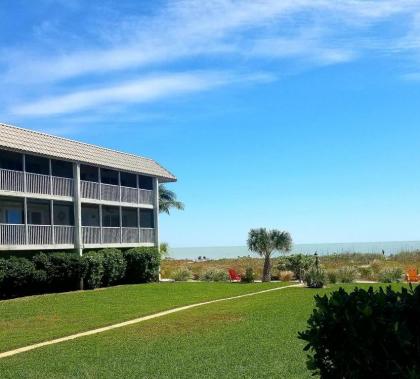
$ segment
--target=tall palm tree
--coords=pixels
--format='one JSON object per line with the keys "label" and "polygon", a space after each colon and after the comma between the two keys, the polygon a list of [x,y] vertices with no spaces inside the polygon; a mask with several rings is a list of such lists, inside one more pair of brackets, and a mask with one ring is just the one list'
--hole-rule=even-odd
{"label": "tall palm tree", "polygon": [[184,204],[180,201],[177,200],[177,195],[172,191],[166,188],[165,185],[161,184],[159,186],[159,212],[162,213],[170,214],[170,209],[173,208],[180,210],[184,210]]}
{"label": "tall palm tree", "polygon": [[249,251],[255,252],[264,258],[263,274],[262,281],[268,283],[271,279],[271,256],[274,251],[280,251],[285,252],[290,251],[292,244],[292,239],[289,233],[285,231],[273,230],[267,230],[266,228],[250,229],[247,243]]}

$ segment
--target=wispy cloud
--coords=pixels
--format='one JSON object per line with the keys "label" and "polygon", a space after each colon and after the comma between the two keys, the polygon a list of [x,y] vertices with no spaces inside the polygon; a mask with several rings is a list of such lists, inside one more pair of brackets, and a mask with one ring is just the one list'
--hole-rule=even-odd
{"label": "wispy cloud", "polygon": [[[246,71],[248,79],[257,71],[272,71],[267,62],[293,60],[311,67],[348,62],[357,58],[369,49],[396,52],[412,50],[420,51],[418,24],[420,5],[418,1],[404,0],[396,1],[350,0],[335,1],[325,0],[257,0],[253,1],[223,0],[202,1],[196,0],[168,1],[158,12],[148,14],[116,14],[115,18],[96,20],[112,13],[104,11],[92,15],[93,21],[91,35],[98,37],[74,42],[67,49],[60,39],[60,24],[46,19],[35,28],[37,34],[45,34],[45,46],[38,46],[34,49],[12,46],[2,52],[0,59],[0,81],[4,88],[20,87],[28,91],[23,98],[5,102],[13,114],[23,116],[38,116],[80,112],[105,104],[140,103],[154,101],[183,93],[196,92],[239,82],[234,79],[238,71]],[[405,17],[410,21],[394,40],[381,40],[381,36],[371,37],[371,27],[399,16]],[[158,69],[168,73],[160,76],[150,74]],[[41,94],[46,92],[57,95],[45,98]],[[180,64],[187,69],[178,74]],[[56,48],[51,48],[56,38]],[[68,30],[61,33],[67,36]],[[191,72],[199,68],[200,72]]]}

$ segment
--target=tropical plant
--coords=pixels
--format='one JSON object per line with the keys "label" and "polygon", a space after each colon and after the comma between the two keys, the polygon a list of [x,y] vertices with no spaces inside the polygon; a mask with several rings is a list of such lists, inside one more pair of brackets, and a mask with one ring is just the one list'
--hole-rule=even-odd
{"label": "tropical plant", "polygon": [[321,268],[316,266],[312,266],[310,269],[305,272],[304,277],[304,281],[308,288],[322,288],[324,285],[326,281],[326,275],[325,271]]}
{"label": "tropical plant", "polygon": [[314,264],[314,260],[313,256],[306,255],[300,254],[293,254],[295,255],[288,256],[281,259],[278,269],[282,271],[293,271],[294,275],[297,280],[301,281],[305,272]]}
{"label": "tropical plant", "polygon": [[161,242],[160,245],[159,250],[162,258],[167,258],[169,255],[169,244],[166,242]]}
{"label": "tropical plant", "polygon": [[184,208],[184,204],[180,201],[177,200],[177,195],[172,191],[168,189],[167,189],[165,185],[161,184],[160,186],[159,184],[159,212],[162,213],[170,214],[170,209],[174,208],[179,210],[183,210]]}
{"label": "tropical plant", "polygon": [[386,268],[382,270],[379,274],[379,281],[381,282],[390,283],[395,282],[399,282],[403,279],[404,273],[403,269],[399,267],[389,267],[391,268]]}
{"label": "tropical plant", "polygon": [[359,274],[359,273],[356,267],[352,266],[345,266],[338,269],[337,274],[339,282],[344,283],[351,283],[358,278]]}
{"label": "tropical plant", "polygon": [[249,250],[258,254],[264,258],[263,274],[262,279],[263,282],[269,282],[271,279],[271,255],[276,251],[280,251],[285,252],[290,251],[292,244],[292,239],[289,233],[285,231],[273,230],[268,230],[265,228],[260,228],[256,229],[250,229],[247,244]]}
{"label": "tropical plant", "polygon": [[222,269],[214,268],[209,268],[201,274],[200,279],[203,281],[212,281],[217,282],[228,281],[229,277],[226,271]]}
{"label": "tropical plant", "polygon": [[252,267],[247,267],[244,275],[241,275],[241,282],[246,283],[253,283],[254,281],[254,272]]}
{"label": "tropical plant", "polygon": [[176,281],[187,281],[191,279],[192,279],[192,271],[186,267],[181,267],[177,269],[172,273],[172,278]]}

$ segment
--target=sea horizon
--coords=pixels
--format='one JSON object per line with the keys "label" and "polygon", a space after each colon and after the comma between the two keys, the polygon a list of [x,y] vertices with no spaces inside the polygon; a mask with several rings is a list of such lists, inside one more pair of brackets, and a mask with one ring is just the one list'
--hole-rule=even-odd
{"label": "sea horizon", "polygon": [[[308,243],[294,244],[290,253],[295,253],[312,254],[317,253],[321,255],[327,255],[337,253],[380,253],[384,252],[387,255],[394,254],[403,251],[409,251],[420,250],[420,241],[379,241],[375,242],[321,243]],[[196,259],[200,256],[209,259],[213,259],[234,258],[246,256],[256,256],[255,253],[250,252],[245,245],[239,245],[235,246],[214,246],[180,247],[169,248],[169,257],[175,259]]]}

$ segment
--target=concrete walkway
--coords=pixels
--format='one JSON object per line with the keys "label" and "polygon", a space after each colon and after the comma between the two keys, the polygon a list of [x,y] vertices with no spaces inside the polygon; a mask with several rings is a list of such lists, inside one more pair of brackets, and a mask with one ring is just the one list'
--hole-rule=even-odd
{"label": "concrete walkway", "polygon": [[225,298],[208,301],[189,305],[175,308],[146,316],[115,324],[67,336],[30,345],[1,353],[0,354],[0,359],[8,357],[43,347],[68,341],[83,337],[97,334],[131,325],[171,314],[206,305],[215,303],[248,297],[293,287],[301,287],[303,284],[295,284],[293,285],[283,286],[251,293]]}

